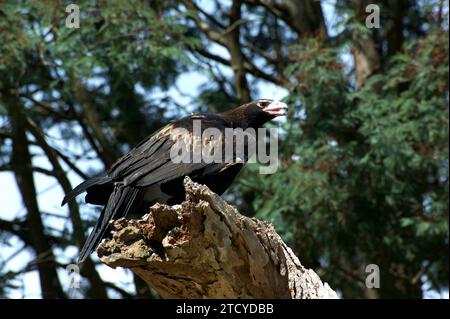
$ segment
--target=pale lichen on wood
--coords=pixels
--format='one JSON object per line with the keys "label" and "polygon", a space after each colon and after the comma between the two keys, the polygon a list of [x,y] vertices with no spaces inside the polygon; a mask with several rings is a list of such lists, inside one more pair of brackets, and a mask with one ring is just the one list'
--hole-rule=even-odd
{"label": "pale lichen on wood", "polygon": [[170,206],[157,204],[150,208],[150,213],[139,220],[131,220],[119,219],[113,223],[112,239],[103,240],[97,251],[102,262],[114,268],[119,267],[129,268],[139,276],[163,298],[336,298],[336,294],[327,284],[322,282],[314,270],[304,268],[298,259],[275,231],[271,224],[241,215],[235,208],[229,205],[219,196],[209,190],[206,186],[197,184],[186,178],[184,183],[186,191],[186,200],[180,205]]}

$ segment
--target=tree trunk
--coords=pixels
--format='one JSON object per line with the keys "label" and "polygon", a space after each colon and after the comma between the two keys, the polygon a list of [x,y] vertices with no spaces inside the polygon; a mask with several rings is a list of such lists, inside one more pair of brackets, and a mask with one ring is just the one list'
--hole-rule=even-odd
{"label": "tree trunk", "polygon": [[[362,34],[356,29],[352,31],[353,45],[351,49],[354,58],[355,72],[355,89],[358,90],[362,87],[367,79],[380,69],[380,57],[378,51],[377,44],[372,35]],[[370,2],[363,0],[357,0],[352,2],[356,13],[356,19],[363,24],[367,16],[365,9]]]}
{"label": "tree trunk", "polygon": [[233,72],[237,97],[241,104],[251,102],[250,90],[248,84],[244,65],[245,59],[241,49],[240,38],[240,34],[241,12],[241,8],[242,0],[234,0],[231,7],[229,26],[227,30],[227,35],[226,39],[227,46],[231,59],[231,65]]}
{"label": "tree trunk", "polygon": [[140,220],[131,220],[119,219],[113,223],[112,239],[102,241],[97,251],[102,262],[114,268],[119,267],[129,268],[139,276],[163,298],[337,298],[336,294],[327,284],[322,282],[315,272],[302,266],[298,259],[275,231],[271,224],[244,216],[205,186],[197,184],[186,177],[185,181],[186,199],[181,205],[170,206],[157,204],[150,208],[150,214],[146,215]]}
{"label": "tree trunk", "polygon": [[[25,116],[28,131],[33,135],[37,143],[41,148],[43,150],[52,166],[55,173],[55,177],[66,194],[70,192],[72,188],[67,176],[64,171],[58,160],[57,152],[47,143],[43,134],[35,123],[29,118]],[[89,281],[91,286],[90,293],[94,298],[107,299],[107,292],[104,283],[95,268],[95,264],[91,260],[87,260],[84,264],[82,269],[82,273]],[[80,215],[78,205],[75,200],[68,203],[69,207],[69,216],[72,223],[73,231],[73,238],[78,248],[81,249],[86,239],[83,230],[83,224]]]}
{"label": "tree trunk", "polygon": [[312,37],[323,39],[328,37],[322,7],[320,1],[290,0],[276,1],[278,0],[246,0],[247,3],[253,3],[262,5],[272,12],[274,15],[282,20],[292,28],[298,34],[301,39],[305,39]]}
{"label": "tree trunk", "polygon": [[27,211],[27,222],[34,251],[36,255],[35,263],[39,274],[42,296],[44,299],[53,298],[65,298],[65,296],[57,275],[55,259],[51,245],[46,236],[44,226],[39,209],[32,169],[32,160],[25,128],[26,126],[26,121],[19,104],[17,94],[5,91],[4,96],[12,128],[12,164],[17,184],[22,197],[23,203]]}

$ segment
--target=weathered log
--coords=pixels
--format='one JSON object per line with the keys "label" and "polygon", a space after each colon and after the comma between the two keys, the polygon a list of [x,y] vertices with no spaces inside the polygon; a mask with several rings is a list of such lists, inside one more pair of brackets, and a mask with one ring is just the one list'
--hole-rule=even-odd
{"label": "weathered log", "polygon": [[327,283],[323,283],[313,270],[305,268],[291,250],[282,240],[271,224],[241,215],[235,208],[227,204],[221,197],[209,190],[206,186],[197,184],[186,178],[184,182],[186,193],[186,200],[180,205],[170,206],[157,204],[150,208],[150,213],[139,220],[120,219],[112,223],[112,238],[103,240],[97,251],[102,262],[113,268],[122,267],[130,269],[139,276],[163,298],[336,298],[336,294]]}

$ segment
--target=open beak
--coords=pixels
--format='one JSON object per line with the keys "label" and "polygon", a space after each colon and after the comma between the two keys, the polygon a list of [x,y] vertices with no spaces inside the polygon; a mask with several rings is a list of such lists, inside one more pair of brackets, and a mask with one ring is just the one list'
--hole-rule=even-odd
{"label": "open beak", "polygon": [[287,115],[288,106],[285,103],[277,101],[274,101],[264,108],[263,107],[263,111],[268,113],[271,115],[276,116],[280,116]]}

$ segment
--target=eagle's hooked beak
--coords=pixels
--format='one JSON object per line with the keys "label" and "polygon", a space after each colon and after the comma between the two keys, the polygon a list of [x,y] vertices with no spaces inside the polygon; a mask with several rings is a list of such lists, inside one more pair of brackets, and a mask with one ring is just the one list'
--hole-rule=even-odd
{"label": "eagle's hooked beak", "polygon": [[277,101],[274,101],[264,108],[263,107],[263,111],[269,113],[270,115],[277,116],[282,116],[287,114],[288,107],[285,103]]}

